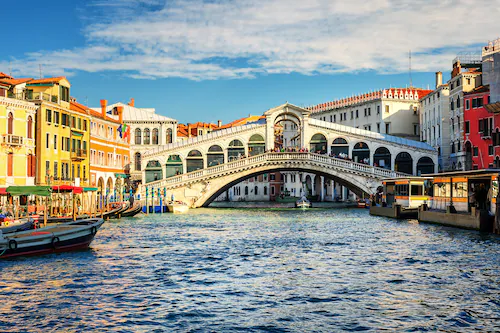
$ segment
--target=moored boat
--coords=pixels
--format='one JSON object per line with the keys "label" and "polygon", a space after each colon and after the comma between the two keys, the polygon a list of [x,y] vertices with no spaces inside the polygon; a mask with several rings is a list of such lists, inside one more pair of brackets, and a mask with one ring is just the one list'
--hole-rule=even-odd
{"label": "moored boat", "polygon": [[136,215],[142,211],[142,207],[140,203],[141,202],[137,202],[131,207],[130,207],[122,213],[121,212],[121,217],[132,217]]}
{"label": "moored boat", "polygon": [[171,213],[186,213],[189,209],[188,205],[186,203],[179,201],[170,201],[172,202],[168,202],[166,206]]}
{"label": "moored boat", "polygon": [[11,220],[3,220],[0,224],[0,233],[4,234],[22,231],[29,230],[33,229],[35,225],[34,220],[30,218],[21,218],[23,219]]}
{"label": "moored boat", "polygon": [[307,200],[303,195],[302,198],[296,201],[295,206],[297,208],[307,209],[312,207],[312,206],[309,200]]}
{"label": "moored boat", "polygon": [[30,230],[5,234],[0,234],[0,258],[8,258],[20,256],[28,256],[71,251],[84,249],[88,248],[98,230],[105,221],[101,218],[86,219],[78,220],[64,224],[58,224],[34,230]]}

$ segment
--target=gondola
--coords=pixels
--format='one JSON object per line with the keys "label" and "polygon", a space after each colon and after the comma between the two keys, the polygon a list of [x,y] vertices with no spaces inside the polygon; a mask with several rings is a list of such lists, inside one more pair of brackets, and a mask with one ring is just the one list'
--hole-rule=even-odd
{"label": "gondola", "polygon": [[119,206],[120,209],[114,213],[108,216],[108,218],[112,219],[116,219],[121,217],[123,213],[124,212],[130,208],[130,204],[127,200],[127,202],[121,202]]}
{"label": "gondola", "polygon": [[132,217],[141,212],[142,211],[142,207],[140,203],[141,202],[137,202],[131,207],[130,207],[122,213],[121,212],[121,217]]}
{"label": "gondola", "polygon": [[34,220],[31,218],[24,218],[12,221],[5,220],[0,223],[0,232],[1,234],[5,234],[17,232],[34,229],[35,225]]}
{"label": "gondola", "polygon": [[57,224],[38,229],[4,234],[0,234],[0,258],[9,258],[21,256],[28,256],[71,251],[84,249],[88,248],[98,230],[105,221],[101,218],[94,218],[78,220],[63,224]]}

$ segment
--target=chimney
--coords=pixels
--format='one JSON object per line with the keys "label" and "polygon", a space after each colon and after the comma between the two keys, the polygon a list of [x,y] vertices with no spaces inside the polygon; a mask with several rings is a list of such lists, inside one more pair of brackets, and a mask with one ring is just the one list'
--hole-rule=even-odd
{"label": "chimney", "polygon": [[188,138],[192,137],[191,136],[191,124],[190,123],[186,124],[188,125]]}
{"label": "chimney", "polygon": [[217,127],[221,128],[220,127],[222,126],[222,122],[223,121],[219,120],[217,122]]}
{"label": "chimney", "polygon": [[102,117],[104,118],[106,117],[107,105],[107,100],[100,100],[101,108]]}
{"label": "chimney", "polygon": [[117,106],[118,119],[120,124],[124,123],[123,122],[123,106]]}
{"label": "chimney", "polygon": [[442,72],[440,71],[435,73],[436,83],[436,88],[437,88],[442,85]]}
{"label": "chimney", "polygon": [[128,104],[129,106],[134,107],[135,107],[135,102],[134,98],[131,98],[129,103]]}

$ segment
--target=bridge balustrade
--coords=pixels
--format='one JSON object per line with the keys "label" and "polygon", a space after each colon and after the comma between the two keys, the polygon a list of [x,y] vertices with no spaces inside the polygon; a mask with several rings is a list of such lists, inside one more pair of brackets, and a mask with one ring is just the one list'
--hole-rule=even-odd
{"label": "bridge balustrade", "polygon": [[145,184],[148,187],[159,188],[171,185],[177,185],[186,181],[190,181],[206,177],[223,173],[225,171],[232,171],[264,162],[289,160],[293,161],[300,160],[318,162],[325,165],[329,165],[373,175],[379,178],[387,178],[406,177],[409,175],[395,171],[351,161],[314,153],[294,152],[270,152],[225,163],[220,165],[198,170],[188,173],[179,175]]}

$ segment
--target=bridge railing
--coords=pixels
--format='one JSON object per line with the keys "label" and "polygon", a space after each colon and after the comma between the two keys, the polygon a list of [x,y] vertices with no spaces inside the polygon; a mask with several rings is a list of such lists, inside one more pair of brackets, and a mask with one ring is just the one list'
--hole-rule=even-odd
{"label": "bridge railing", "polygon": [[271,152],[240,159],[204,169],[197,170],[189,173],[178,175],[164,179],[148,183],[142,186],[154,188],[160,188],[178,184],[188,181],[205,178],[212,175],[235,170],[265,162],[280,161],[286,160],[295,161],[300,160],[317,162],[325,165],[329,165],[373,175],[382,178],[392,178],[407,177],[407,174],[356,162],[314,153],[286,152]]}

